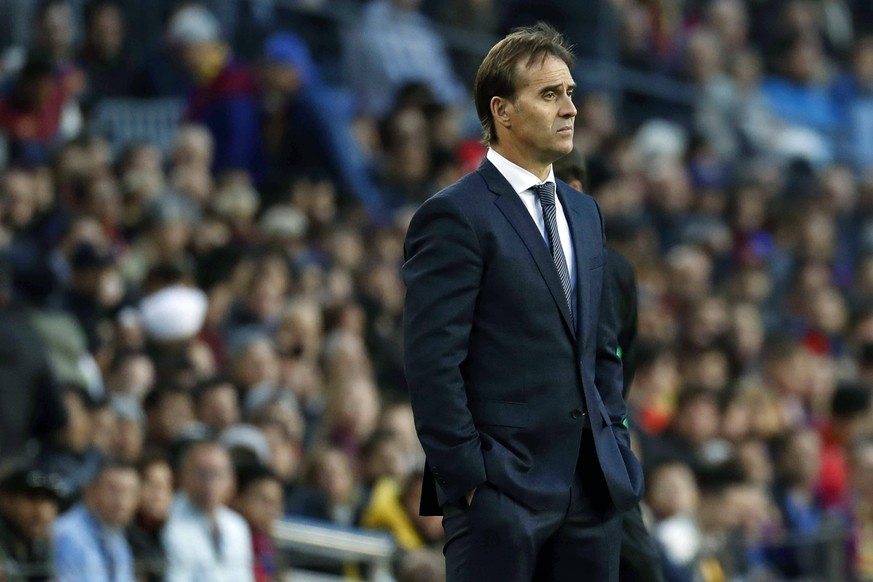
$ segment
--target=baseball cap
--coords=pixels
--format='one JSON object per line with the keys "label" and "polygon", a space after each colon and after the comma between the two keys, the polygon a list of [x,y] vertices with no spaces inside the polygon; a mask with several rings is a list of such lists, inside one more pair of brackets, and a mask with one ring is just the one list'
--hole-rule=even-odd
{"label": "baseball cap", "polygon": [[38,496],[47,497],[59,502],[64,499],[64,487],[61,477],[57,474],[32,467],[21,467],[13,470],[0,480],[0,492],[18,494],[37,497]]}
{"label": "baseball cap", "polygon": [[217,19],[209,10],[202,6],[193,5],[182,9],[174,15],[170,21],[167,34],[167,38],[173,43],[184,44],[216,41],[220,39],[221,28]]}

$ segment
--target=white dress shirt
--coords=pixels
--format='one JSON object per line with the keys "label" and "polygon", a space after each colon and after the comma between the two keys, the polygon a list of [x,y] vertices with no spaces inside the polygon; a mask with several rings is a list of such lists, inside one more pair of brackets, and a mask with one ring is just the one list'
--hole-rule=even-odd
{"label": "white dress shirt", "polygon": [[253,550],[249,527],[241,516],[228,508],[221,507],[216,510],[214,520],[220,534],[220,552],[216,552],[212,536],[212,525],[208,516],[194,506],[185,494],[179,494],[174,501],[167,524],[164,529],[162,537],[168,560],[167,582],[254,582]]}
{"label": "white dress shirt", "polygon": [[[489,148],[486,157],[492,163],[508,182],[521,199],[539,230],[547,246],[549,242],[541,205],[533,187],[542,184],[538,177],[504,157],[493,149]],[[557,195],[557,187],[552,166],[550,166],[548,175],[545,182],[552,182],[556,188],[556,205],[557,223],[561,244],[567,264],[570,279],[573,314],[577,313],[576,306],[576,269],[572,239],[568,222],[564,213],[560,199]]]}

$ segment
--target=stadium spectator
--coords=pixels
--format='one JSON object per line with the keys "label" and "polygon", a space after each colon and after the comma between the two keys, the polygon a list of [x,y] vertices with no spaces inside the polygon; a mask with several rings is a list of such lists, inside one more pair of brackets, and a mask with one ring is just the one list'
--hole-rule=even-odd
{"label": "stadium spectator", "polygon": [[714,442],[718,435],[720,416],[717,395],[710,390],[695,386],[686,386],[678,393],[676,406],[673,415],[671,424],[654,438],[642,440],[643,449],[642,460],[647,469],[666,462],[680,463],[696,470],[706,463],[708,450],[707,446]]}
{"label": "stadium spectator", "polygon": [[186,390],[178,387],[169,387],[165,388],[158,388],[150,392],[144,403],[144,410],[146,414],[148,439],[147,444],[164,450],[172,444],[180,441],[183,437],[186,429],[195,422],[195,418],[191,396]]}
{"label": "stadium spectator", "polygon": [[260,429],[270,445],[271,457],[268,466],[282,480],[283,490],[283,504],[286,516],[304,517],[326,521],[330,519],[328,509],[328,497],[326,493],[303,482],[303,465],[305,453],[303,442],[304,429],[302,416],[295,405],[281,400],[273,400],[251,414],[253,421]]}
{"label": "stadium spectator", "polygon": [[252,539],[252,550],[254,561],[254,582],[277,582],[280,578],[280,555],[273,543],[272,532],[274,522],[284,515],[282,482],[278,476],[262,465],[243,465],[237,471],[237,490],[231,506],[245,518],[249,526]]}
{"label": "stadium spectator", "polygon": [[56,473],[60,478],[64,489],[65,501],[73,501],[77,499],[85,486],[95,478],[104,460],[104,456],[93,444],[94,439],[93,410],[101,404],[101,400],[95,398],[79,385],[64,385],[63,390],[63,398],[66,408],[68,420],[66,426],[56,433],[53,439],[42,448],[36,458],[37,467],[47,472]]}
{"label": "stadium spectator", "polygon": [[89,351],[96,354],[110,339],[109,335],[112,324],[110,314],[118,308],[123,298],[124,290],[123,283],[117,269],[115,259],[111,251],[85,243],[75,248],[70,259],[70,266],[72,270],[70,283],[64,300],[66,309],[75,315],[86,337]]}
{"label": "stadium spectator", "polygon": [[666,463],[655,468],[648,474],[646,499],[651,509],[654,520],[652,534],[662,553],[663,566],[666,579],[671,581],[694,580],[700,568],[699,562],[703,548],[703,537],[696,519],[699,495],[693,474],[685,463]]}
{"label": "stadium spectator", "polygon": [[[80,15],[75,12],[69,0],[47,0],[39,3],[34,19],[33,42],[33,49],[49,57],[57,71],[65,77],[76,70],[74,61],[77,38],[77,23],[80,19]],[[82,88],[80,77],[76,81],[77,87],[67,86],[68,90],[75,93]]]}
{"label": "stadium spectator", "polygon": [[62,118],[70,93],[55,76],[54,67],[51,61],[39,54],[32,54],[18,74],[13,85],[5,91],[0,100],[0,126],[6,134],[9,152],[13,158],[24,163],[43,163],[48,161],[52,150],[63,136],[61,129]]}
{"label": "stadium spectator", "polygon": [[263,178],[262,138],[258,119],[257,90],[253,76],[246,66],[232,57],[230,47],[221,40],[220,26],[214,15],[202,6],[194,4],[184,7],[174,14],[168,26],[168,39],[180,47],[181,63],[193,79],[195,88],[188,101],[186,119],[206,125],[215,140],[215,153],[211,170],[218,174],[228,171],[245,171],[257,182]]}
{"label": "stadium spectator", "polygon": [[133,96],[138,90],[138,75],[142,73],[127,52],[126,38],[128,23],[121,5],[114,0],[101,0],[88,3],[84,11],[84,39],[77,60],[85,75],[86,83],[84,100],[91,104],[101,99]]}
{"label": "stadium spectator", "polygon": [[107,455],[111,457],[134,463],[141,457],[144,448],[146,424],[145,415],[138,401],[128,396],[122,395],[113,395],[107,402],[112,414],[112,423],[108,428],[105,437],[108,441]]}
{"label": "stadium spectator", "polygon": [[825,57],[819,37],[801,32],[788,32],[782,39],[774,59],[776,74],[765,80],[762,89],[769,105],[780,119],[802,130],[808,130],[811,143],[806,151],[796,152],[812,162],[823,163],[833,159],[833,138],[838,122],[836,109],[830,97],[825,69]]}
{"label": "stadium spectator", "polygon": [[771,560],[782,575],[790,578],[817,573],[824,575],[816,566],[821,563],[821,548],[817,542],[817,535],[823,530],[825,517],[821,498],[817,490],[821,460],[821,443],[819,435],[811,429],[793,431],[783,436],[777,462],[777,475],[774,499],[780,513],[783,526],[792,543],[790,549],[777,550]]}
{"label": "stadium spectator", "polygon": [[845,508],[846,523],[850,529],[851,535],[849,547],[851,559],[850,569],[858,578],[863,579],[873,575],[873,543],[869,531],[871,520],[869,509],[873,493],[873,442],[868,435],[852,444],[849,451],[850,483],[851,495]]}
{"label": "stadium spectator", "polygon": [[194,394],[194,408],[197,419],[205,425],[213,435],[218,435],[224,430],[238,423],[241,417],[237,392],[233,384],[222,378],[218,377],[203,381],[196,388]]}
{"label": "stadium spectator", "polygon": [[0,573],[10,582],[37,582],[49,579],[54,571],[51,554],[51,535],[52,527],[58,515],[63,493],[58,476],[25,465],[11,470],[0,479]]}
{"label": "stadium spectator", "polygon": [[61,580],[76,582],[134,582],[133,554],[123,531],[133,518],[139,498],[140,480],[135,467],[124,462],[107,461],[98,470],[86,487],[83,500],[59,518],[54,524],[52,538],[53,559],[57,576]]}
{"label": "stadium spectator", "polygon": [[871,393],[866,384],[843,382],[836,387],[831,398],[830,407],[830,419],[819,428],[822,442],[820,481],[818,487],[824,508],[845,507],[849,500],[849,455],[852,444],[870,431]]}
{"label": "stadium spectator", "polygon": [[324,493],[328,500],[328,514],[331,521],[337,524],[349,526],[357,522],[359,512],[363,501],[361,484],[356,483],[352,462],[347,454],[336,448],[324,448],[311,454],[304,481],[309,486]]}
{"label": "stadium spectator", "polygon": [[873,37],[866,36],[859,39],[854,46],[852,68],[836,79],[832,89],[834,102],[837,107],[840,121],[839,138],[837,145],[839,158],[852,164],[856,171],[863,173],[869,171],[873,165],[873,142],[871,126],[873,122]]}
{"label": "stadium spectator", "polygon": [[375,192],[363,152],[359,150],[355,136],[351,132],[354,111],[351,106],[351,95],[326,85],[321,81],[318,69],[310,54],[309,48],[298,35],[279,33],[268,38],[264,45],[259,77],[261,88],[261,104],[265,150],[269,168],[269,184],[271,188],[287,189],[292,180],[308,176],[330,176],[345,189],[359,191],[369,196],[379,196]]}
{"label": "stadium spectator", "polygon": [[179,470],[180,491],[175,499],[162,535],[163,544],[168,558],[167,582],[184,582],[197,580],[203,575],[216,582],[223,581],[243,582],[255,580],[251,536],[244,518],[227,507],[234,485],[234,476],[228,451],[216,442],[203,441],[191,443],[183,453]]}
{"label": "stadium spectator", "polygon": [[140,495],[136,513],[126,532],[127,538],[134,556],[137,575],[143,575],[148,582],[163,582],[166,569],[166,555],[161,536],[169,515],[173,498],[173,474],[169,462],[160,455],[147,455],[142,457],[137,466],[141,482]]}

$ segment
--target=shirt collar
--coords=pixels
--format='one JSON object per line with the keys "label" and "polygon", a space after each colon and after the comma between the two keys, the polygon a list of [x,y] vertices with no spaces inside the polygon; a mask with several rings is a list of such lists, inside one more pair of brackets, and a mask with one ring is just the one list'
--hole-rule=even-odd
{"label": "shirt collar", "polygon": [[[537,176],[506,158],[490,147],[486,154],[487,159],[492,163],[509,183],[518,195],[542,183]],[[548,175],[545,181],[555,184],[555,179],[552,165],[550,165]]]}

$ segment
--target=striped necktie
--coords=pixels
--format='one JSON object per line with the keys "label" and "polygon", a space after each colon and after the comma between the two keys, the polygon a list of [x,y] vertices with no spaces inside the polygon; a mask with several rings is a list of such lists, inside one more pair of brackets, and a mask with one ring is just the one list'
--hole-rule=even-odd
{"label": "striped necktie", "polygon": [[542,208],[546,231],[549,240],[552,257],[561,283],[568,306],[572,315],[572,303],[570,279],[569,272],[559,234],[557,223],[557,217],[555,184],[551,182],[547,182],[532,187],[538,197]]}

